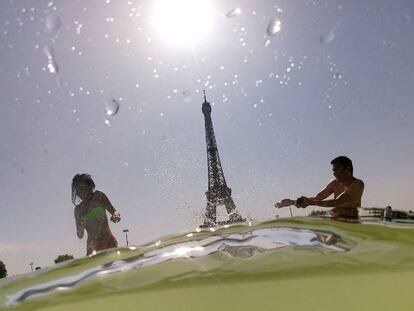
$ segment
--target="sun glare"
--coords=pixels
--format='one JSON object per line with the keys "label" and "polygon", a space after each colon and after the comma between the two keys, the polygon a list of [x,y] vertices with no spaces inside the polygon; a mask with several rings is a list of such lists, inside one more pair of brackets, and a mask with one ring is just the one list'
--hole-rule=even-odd
{"label": "sun glare", "polygon": [[160,34],[170,42],[174,44],[183,45],[191,45],[205,38],[212,28],[213,24],[213,15],[212,8],[209,0],[160,0],[155,4],[153,14],[152,23]]}

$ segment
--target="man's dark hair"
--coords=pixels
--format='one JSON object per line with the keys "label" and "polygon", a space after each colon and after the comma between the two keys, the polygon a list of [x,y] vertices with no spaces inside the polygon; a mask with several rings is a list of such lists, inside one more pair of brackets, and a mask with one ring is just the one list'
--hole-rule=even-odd
{"label": "man's dark hair", "polygon": [[349,169],[352,175],[353,173],[353,167],[352,162],[348,157],[344,156],[339,156],[337,157],[331,161],[331,164],[337,164],[341,166],[346,169]]}

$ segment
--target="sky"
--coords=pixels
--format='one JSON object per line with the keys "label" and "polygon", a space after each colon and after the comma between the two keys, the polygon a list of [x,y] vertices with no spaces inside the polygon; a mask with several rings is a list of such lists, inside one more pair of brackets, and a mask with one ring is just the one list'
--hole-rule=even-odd
{"label": "sky", "polygon": [[[185,1],[75,1],[0,1],[0,210],[0,257],[11,275],[30,272],[30,262],[42,267],[50,265],[59,254],[69,253],[78,258],[85,255],[86,239],[79,240],[76,235],[71,196],[71,180],[76,173],[92,174],[98,190],[105,192],[123,218],[120,223],[110,225],[121,246],[126,245],[122,230],[128,228],[130,244],[136,245],[158,239],[164,235],[194,229],[201,223],[206,204],[207,170],[204,121],[201,109],[204,88],[212,105],[212,117],[223,170],[237,207],[242,215],[253,221],[259,221],[290,216],[289,209],[275,210],[272,204],[284,198],[316,194],[332,177],[330,161],[338,155],[347,155],[353,160],[355,176],[366,182],[362,206],[383,207],[388,205],[401,210],[414,209],[411,198],[413,188],[414,120],[414,2],[377,0],[355,1],[336,0],[256,1]],[[306,215],[313,209],[299,210],[292,208],[293,215]],[[217,214],[226,217],[223,207]]]}

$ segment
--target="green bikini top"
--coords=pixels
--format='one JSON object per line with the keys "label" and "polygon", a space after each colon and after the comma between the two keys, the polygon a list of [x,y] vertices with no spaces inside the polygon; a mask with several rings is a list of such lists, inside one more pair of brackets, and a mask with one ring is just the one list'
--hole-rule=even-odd
{"label": "green bikini top", "polygon": [[99,219],[103,218],[106,214],[106,210],[104,208],[100,207],[96,207],[92,209],[83,217],[82,216],[83,220],[87,221]]}

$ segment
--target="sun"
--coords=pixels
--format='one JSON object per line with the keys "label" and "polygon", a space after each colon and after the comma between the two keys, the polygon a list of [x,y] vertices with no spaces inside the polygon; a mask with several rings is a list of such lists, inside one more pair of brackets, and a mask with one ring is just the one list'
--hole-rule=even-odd
{"label": "sun", "polygon": [[152,24],[156,28],[158,33],[162,35],[165,39],[171,43],[179,45],[192,45],[206,38],[213,26],[214,17],[211,5],[211,1],[205,0],[160,0],[154,5],[152,17]]}

